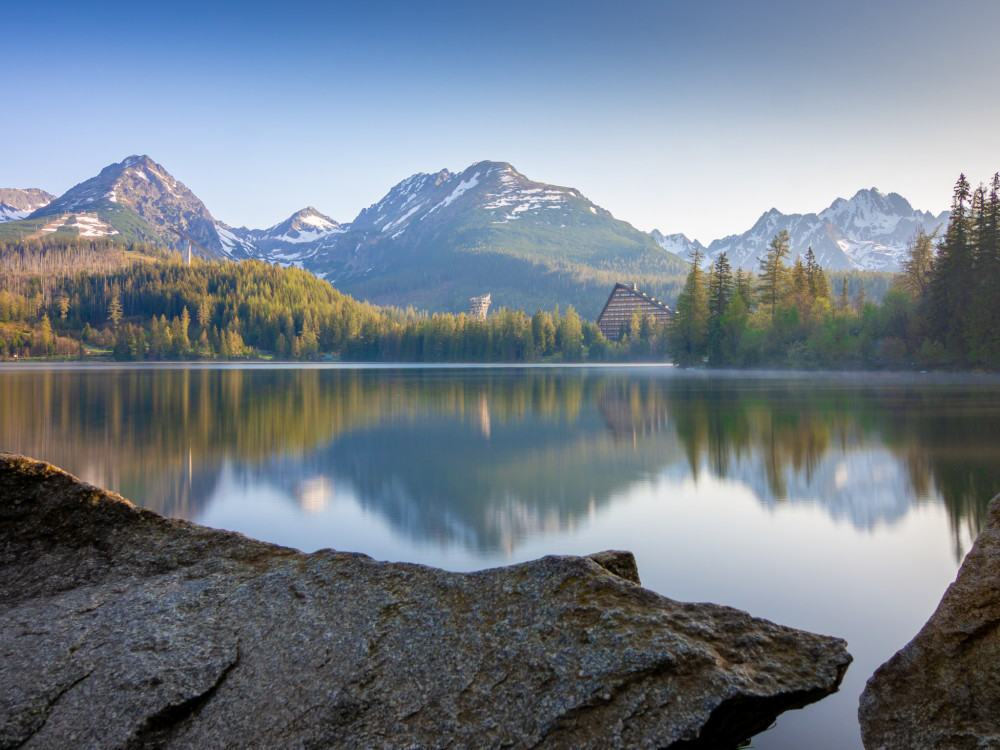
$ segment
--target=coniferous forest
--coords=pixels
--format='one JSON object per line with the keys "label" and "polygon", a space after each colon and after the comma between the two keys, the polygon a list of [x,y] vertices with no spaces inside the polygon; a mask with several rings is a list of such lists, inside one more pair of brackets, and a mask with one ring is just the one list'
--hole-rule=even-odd
{"label": "coniferous forest", "polygon": [[816,263],[812,250],[789,266],[789,238],[784,231],[773,238],[755,276],[732,270],[724,254],[705,271],[696,256],[677,304],[677,313],[670,337],[670,350],[677,363],[730,367],[776,367],[809,369],[947,367],[956,369],[1000,367],[1000,175],[994,175],[991,185],[972,190],[963,174],[955,185],[950,221],[942,237],[919,232],[911,241],[903,269],[879,303],[873,302],[862,284],[850,291],[846,276],[836,285]]}
{"label": "coniferous forest", "polygon": [[1000,174],[989,185],[971,189],[963,175],[955,186],[950,223],[942,236],[915,235],[904,268],[884,294],[875,275],[827,273],[811,253],[789,265],[789,238],[784,231],[773,238],[755,273],[732,269],[724,253],[706,269],[697,255],[677,298],[675,318],[668,327],[635,316],[620,341],[611,342],[573,309],[527,312],[500,307],[484,321],[464,314],[434,314],[375,306],[352,299],[307,272],[254,261],[182,263],[179,256],[149,245],[69,237],[0,242],[0,357],[112,358],[122,360],[236,359],[258,357],[291,360],[336,358],[347,361],[467,362],[590,361],[674,361],[682,365],[818,369],[995,368],[1000,366],[1000,197]]}

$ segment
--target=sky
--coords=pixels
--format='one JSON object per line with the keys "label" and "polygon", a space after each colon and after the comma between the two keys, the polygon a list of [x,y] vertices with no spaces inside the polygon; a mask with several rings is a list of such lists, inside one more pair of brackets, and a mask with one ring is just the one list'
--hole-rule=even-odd
{"label": "sky", "polygon": [[949,207],[954,183],[963,172],[975,186],[1000,169],[1000,75],[995,45],[1000,16],[998,0],[834,0],[566,1],[320,2],[87,2],[10,3],[0,11],[0,66],[6,86],[0,122],[0,187],[39,187],[58,195],[130,154],[147,154],[196,193],[217,219],[235,226],[269,227],[309,204],[345,223],[415,172],[460,171],[480,160],[507,161],[529,179],[578,189],[592,201],[644,231],[680,232],[703,242],[746,230],[772,206],[786,213],[819,212],[834,200],[871,187],[902,194],[916,208],[937,213]]}

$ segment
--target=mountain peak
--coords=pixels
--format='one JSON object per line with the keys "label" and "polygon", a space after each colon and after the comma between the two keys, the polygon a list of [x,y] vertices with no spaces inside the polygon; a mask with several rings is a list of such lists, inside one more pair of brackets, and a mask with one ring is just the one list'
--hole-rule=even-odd
{"label": "mountain peak", "polygon": [[301,230],[305,228],[315,231],[326,232],[334,229],[339,226],[338,222],[323,214],[310,205],[305,208],[300,210],[291,216],[289,220],[291,229]]}
{"label": "mountain peak", "polygon": [[0,188],[0,223],[24,219],[33,212],[49,204],[56,197],[45,191],[37,188],[24,189]]}
{"label": "mountain peak", "polygon": [[[31,215],[40,216],[85,212],[95,213],[104,221],[130,238],[176,246],[179,240],[174,232],[183,232],[209,252],[222,254],[223,250],[214,219],[204,205],[190,190],[147,155],[131,155],[120,162],[111,164],[102,169],[98,175],[80,183]],[[138,217],[139,221],[128,218],[128,214]]]}
{"label": "mountain peak", "polygon": [[873,187],[857,191],[850,199],[839,197],[820,213],[798,214],[783,214],[774,207],[762,215],[750,230],[740,235],[733,235],[711,242],[706,253],[706,265],[725,252],[734,266],[752,271],[776,233],[784,229],[790,233],[791,261],[802,255],[811,247],[823,267],[840,270],[856,269],[882,271],[898,271],[909,241],[919,228],[931,234],[948,219],[947,212],[938,216],[915,210],[907,200],[897,193],[884,193]]}

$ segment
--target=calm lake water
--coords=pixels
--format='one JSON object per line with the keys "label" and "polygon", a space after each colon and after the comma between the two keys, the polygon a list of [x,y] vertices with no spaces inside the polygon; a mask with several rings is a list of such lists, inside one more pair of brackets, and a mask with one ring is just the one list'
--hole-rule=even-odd
{"label": "calm lake water", "polygon": [[459,570],[481,569],[559,553],[584,554],[611,548],[634,551],[644,585],[674,599],[725,603],[780,623],[846,638],[855,660],[838,695],[780,718],[775,728],[753,740],[757,749],[860,748],[856,702],[868,676],[917,632],[936,606],[978,531],[990,498],[1000,490],[1000,380],[971,377],[688,374],[669,367],[568,368],[94,367],[41,368],[23,364],[0,367],[0,448],[43,459],[159,512],[309,551],[329,547]]}

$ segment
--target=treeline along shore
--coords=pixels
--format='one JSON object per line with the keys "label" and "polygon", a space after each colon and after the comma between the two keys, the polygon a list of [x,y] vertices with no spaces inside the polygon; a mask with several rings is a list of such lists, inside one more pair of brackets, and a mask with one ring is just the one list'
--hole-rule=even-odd
{"label": "treeline along shore", "polygon": [[788,234],[777,234],[755,273],[732,269],[724,253],[706,270],[696,255],[678,298],[672,322],[662,324],[635,315],[616,342],[605,338],[594,323],[581,318],[572,307],[529,312],[500,307],[483,320],[466,314],[436,313],[372,305],[338,292],[331,284],[304,271],[255,261],[182,263],[179,256],[151,245],[67,236],[0,241],[0,357],[112,358],[121,361],[266,358],[289,360],[399,361],[404,362],[671,361],[686,365],[817,369],[998,368],[1000,362],[1000,217],[1000,175],[974,191],[962,175],[956,184],[949,225],[941,236],[919,233],[913,238],[903,270],[885,291],[882,274],[835,274],[822,270],[811,253],[789,265]]}

